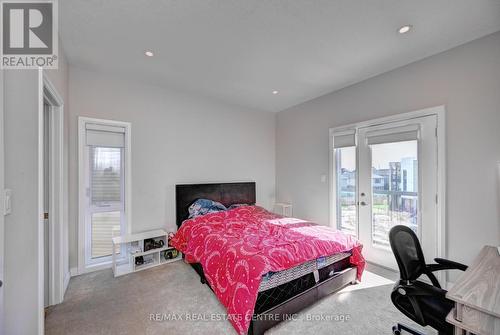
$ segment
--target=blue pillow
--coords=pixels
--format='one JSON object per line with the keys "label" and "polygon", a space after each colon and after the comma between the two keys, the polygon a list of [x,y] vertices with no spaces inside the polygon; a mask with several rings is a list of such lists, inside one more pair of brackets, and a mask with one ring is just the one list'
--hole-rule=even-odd
{"label": "blue pillow", "polygon": [[189,219],[194,218],[198,216],[227,210],[225,206],[218,202],[207,199],[198,199],[192,204],[191,204],[188,210],[189,212]]}

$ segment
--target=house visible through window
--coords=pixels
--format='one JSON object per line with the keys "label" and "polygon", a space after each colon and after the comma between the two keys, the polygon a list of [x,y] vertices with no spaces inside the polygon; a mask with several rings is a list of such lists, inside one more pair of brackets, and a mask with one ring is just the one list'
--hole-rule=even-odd
{"label": "house visible through window", "polygon": [[357,190],[357,178],[356,145],[355,130],[347,130],[336,133],[334,137],[334,170],[336,186],[336,193],[335,197],[336,201],[336,220],[338,229],[348,234],[357,236],[357,198],[356,194]]}
{"label": "house visible through window", "polygon": [[351,147],[335,148],[335,154],[337,177],[337,216],[338,228],[344,232],[356,236],[357,234],[357,215],[356,192],[357,175],[356,168],[356,147],[352,146]]}

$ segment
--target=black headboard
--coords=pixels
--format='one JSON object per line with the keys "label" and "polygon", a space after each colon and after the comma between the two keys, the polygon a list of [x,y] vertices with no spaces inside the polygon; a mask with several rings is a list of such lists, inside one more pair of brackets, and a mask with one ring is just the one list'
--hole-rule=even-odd
{"label": "black headboard", "polygon": [[181,226],[183,221],[187,219],[189,215],[188,208],[196,199],[204,198],[216,201],[221,203],[228,208],[231,205],[240,203],[249,204],[255,204],[256,200],[256,186],[255,182],[240,182],[236,183],[222,183],[200,184],[192,184],[176,185],[176,221],[178,229]]}

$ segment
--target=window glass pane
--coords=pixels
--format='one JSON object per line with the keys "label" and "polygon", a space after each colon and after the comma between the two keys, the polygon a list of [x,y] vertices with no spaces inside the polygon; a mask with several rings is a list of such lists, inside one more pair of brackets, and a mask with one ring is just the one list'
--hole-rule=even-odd
{"label": "window glass pane", "polygon": [[93,204],[104,202],[121,202],[121,176],[122,172],[121,165],[121,158],[122,148],[117,148],[91,147],[91,195]]}
{"label": "window glass pane", "polygon": [[388,233],[393,226],[398,225],[405,225],[409,227],[417,233],[418,227],[418,144],[416,140],[409,141],[371,145],[372,161],[372,172],[371,176],[372,186],[372,241],[373,245],[385,247],[389,247]]}
{"label": "window glass pane", "polygon": [[[121,223],[121,211],[115,211],[113,212],[103,212],[93,213],[91,219],[91,257],[96,258],[106,256],[110,256],[112,251],[112,238],[120,235]],[[119,254],[119,248],[115,248],[115,253]]]}
{"label": "window glass pane", "polygon": [[356,197],[356,147],[352,147],[348,147],[336,149],[335,148],[337,180],[337,212],[337,219],[338,229],[344,232],[352,235],[356,235],[357,216]]}

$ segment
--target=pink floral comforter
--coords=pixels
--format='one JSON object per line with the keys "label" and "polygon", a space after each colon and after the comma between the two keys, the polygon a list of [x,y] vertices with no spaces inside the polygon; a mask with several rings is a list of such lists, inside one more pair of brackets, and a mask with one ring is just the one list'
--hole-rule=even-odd
{"label": "pink floral comforter", "polygon": [[185,254],[186,261],[190,263],[201,263],[207,280],[221,303],[227,308],[228,318],[239,334],[246,334],[252,318],[262,276],[270,271],[278,272],[321,257],[352,250],[351,263],[357,267],[357,275],[360,280],[366,262],[361,253],[362,245],[354,238],[334,229],[297,219],[281,217],[257,206],[245,206],[230,210],[209,214],[186,220],[171,241],[171,245]]}

